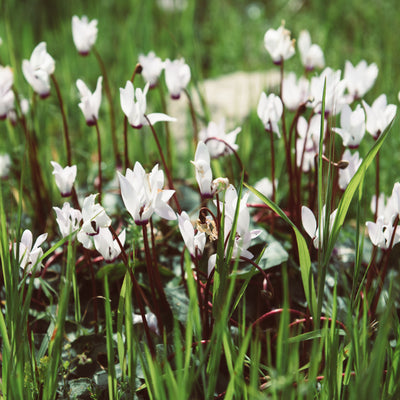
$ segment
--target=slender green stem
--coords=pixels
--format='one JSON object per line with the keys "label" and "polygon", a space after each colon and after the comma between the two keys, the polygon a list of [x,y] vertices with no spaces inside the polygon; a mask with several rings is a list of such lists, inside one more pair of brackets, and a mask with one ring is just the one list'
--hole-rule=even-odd
{"label": "slender green stem", "polygon": [[378,217],[378,210],[380,191],[380,152],[378,151],[375,158],[376,162],[376,166],[375,185],[375,197],[376,195],[375,203],[375,207],[374,220],[376,221]]}
{"label": "slender green stem", "polygon": [[72,165],[71,147],[69,133],[68,125],[64,107],[64,105],[60,89],[58,83],[57,79],[56,79],[54,74],[51,75],[51,76],[54,86],[56,90],[58,100],[61,113],[63,122],[63,129],[67,155],[67,165],[70,166]]}
{"label": "slender green stem", "polygon": [[97,60],[101,70],[104,80],[104,85],[106,97],[108,101],[109,105],[110,117],[110,124],[113,148],[114,156],[117,167],[121,165],[121,159],[118,148],[118,144],[116,134],[116,129],[115,116],[113,104],[112,99],[112,95],[109,82],[107,71],[105,67],[104,63],[99,53],[95,47],[92,48],[93,52]]}

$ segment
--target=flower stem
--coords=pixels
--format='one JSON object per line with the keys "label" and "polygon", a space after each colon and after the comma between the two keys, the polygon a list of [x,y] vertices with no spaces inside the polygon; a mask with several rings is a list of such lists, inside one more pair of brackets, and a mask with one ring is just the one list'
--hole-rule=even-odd
{"label": "flower stem", "polygon": [[[128,140],[128,134],[127,136],[128,128],[128,119],[126,115],[124,117],[124,130],[123,134],[124,140],[124,167],[125,171],[129,166],[129,161]],[[133,84],[133,82],[137,73],[141,73],[142,69],[142,66],[138,63],[135,67],[132,76],[130,80]]]}
{"label": "flower stem", "polygon": [[375,211],[374,218],[376,222],[378,215],[378,210],[380,191],[380,160],[379,151],[378,151],[375,158],[376,162],[376,168],[375,187],[375,193],[376,197],[375,202]]}
{"label": "flower stem", "polygon": [[108,78],[107,71],[105,67],[104,63],[100,55],[95,47],[93,47],[93,52],[97,60],[103,76],[104,78],[104,83],[105,93],[109,104],[110,120],[110,124],[113,148],[116,165],[119,166],[121,165],[121,158],[119,154],[116,133],[116,129],[115,116],[113,104],[112,99],[112,95]]}
{"label": "flower stem", "polygon": [[[171,171],[173,168],[172,159],[172,155],[171,136],[169,128],[169,124],[168,122],[164,122],[166,137],[167,157],[168,165]],[[164,113],[168,115],[168,112],[164,95],[162,85],[158,84],[163,114]]]}
{"label": "flower stem", "polygon": [[173,182],[172,177],[164,156],[163,153],[161,145],[159,141],[155,130],[147,116],[148,115],[144,115],[145,118],[153,134],[154,139],[155,139],[158,150],[167,176],[168,184],[169,188],[175,191],[173,196],[176,206],[178,213],[181,214],[182,210],[179,202],[177,198],[176,190],[175,190]]}
{"label": "flower stem", "polygon": [[98,177],[99,181],[98,185],[99,195],[99,202],[101,205],[102,195],[102,170],[101,165],[102,161],[101,152],[101,139],[99,127],[97,120],[96,120],[95,124],[97,137],[98,147]]}
{"label": "flower stem", "polygon": [[133,285],[133,292],[139,308],[145,332],[148,342],[150,348],[150,352],[154,360],[156,354],[154,344],[151,336],[150,331],[145,314],[145,310],[144,305],[140,296],[144,296],[142,291],[129,265],[129,259],[118,236],[111,225],[109,228],[114,238],[117,242],[121,250],[122,259],[129,274]]}
{"label": "flower stem", "polygon": [[189,93],[186,89],[184,91],[186,95],[188,100],[189,106],[192,122],[194,133],[194,143],[196,149],[198,142],[198,129],[196,115],[194,108],[193,102]]}
{"label": "flower stem", "polygon": [[71,146],[70,142],[68,125],[61,93],[57,80],[54,74],[51,75],[51,76],[54,86],[56,90],[58,100],[61,113],[62,117],[63,123],[64,136],[67,154],[67,165],[70,166],[72,165]]}

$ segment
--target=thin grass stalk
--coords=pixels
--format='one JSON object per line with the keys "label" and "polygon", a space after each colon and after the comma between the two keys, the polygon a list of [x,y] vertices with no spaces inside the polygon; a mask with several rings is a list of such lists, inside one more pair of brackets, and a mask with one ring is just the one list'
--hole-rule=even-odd
{"label": "thin grass stalk", "polygon": [[116,133],[116,127],[114,107],[113,105],[111,89],[110,86],[107,71],[103,61],[100,55],[95,46],[94,45],[92,49],[100,68],[104,79],[104,86],[107,100],[109,104],[110,122],[110,127],[112,142],[113,149],[116,166],[118,167],[122,164],[121,159],[118,148],[118,143]]}
{"label": "thin grass stalk", "polygon": [[115,357],[113,345],[113,321],[111,307],[111,303],[108,280],[108,275],[105,273],[104,280],[105,306],[106,339],[107,355],[108,368],[107,372],[108,378],[108,394],[110,400],[116,399],[118,398],[117,389],[117,381],[116,376],[114,359]]}
{"label": "thin grass stalk", "polygon": [[64,280],[62,282],[62,287],[60,291],[60,297],[56,322],[54,333],[49,345],[48,353],[50,361],[46,373],[46,383],[43,389],[43,400],[49,400],[54,399],[57,387],[58,369],[62,351],[62,343],[64,336],[64,327],[67,312],[72,281],[72,276],[75,266],[73,255],[74,254],[71,241],[68,241],[67,258]]}

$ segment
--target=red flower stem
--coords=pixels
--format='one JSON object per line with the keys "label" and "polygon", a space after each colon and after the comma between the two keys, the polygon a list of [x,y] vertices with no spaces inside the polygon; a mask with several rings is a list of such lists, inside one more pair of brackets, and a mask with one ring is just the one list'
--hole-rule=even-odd
{"label": "red flower stem", "polygon": [[[169,124],[168,122],[164,122],[165,129],[166,135],[167,157],[168,165],[171,171],[173,169],[171,145],[171,136],[169,128]],[[162,85],[158,84],[163,114],[164,113],[168,115],[168,112],[165,99]]]}
{"label": "red flower stem", "polygon": [[193,102],[189,93],[186,89],[184,91],[186,95],[188,100],[189,106],[192,122],[194,134],[194,143],[195,147],[197,147],[198,141],[198,129],[196,115],[194,108]]}
{"label": "red flower stem", "polygon": [[157,291],[159,295],[161,300],[162,295],[164,292],[160,281],[159,276],[160,275],[156,276],[157,265],[152,265],[152,258],[149,245],[148,239],[147,228],[147,224],[142,226],[142,231],[144,243],[145,251],[146,264],[149,280],[151,290],[153,299],[153,305],[154,309],[157,319],[159,331],[161,334],[163,331],[163,325],[159,306],[159,302],[157,296]]}
{"label": "red flower stem", "polygon": [[97,120],[96,119],[95,125],[97,137],[98,147],[98,174],[99,182],[98,186],[99,194],[99,202],[101,205],[102,197],[102,171],[101,164],[102,160],[101,151],[101,139],[99,127]]}
{"label": "red flower stem", "polygon": [[71,146],[70,142],[68,125],[61,93],[59,86],[54,74],[50,74],[56,91],[60,109],[62,117],[63,122],[63,126],[64,136],[67,154],[67,165],[70,166],[72,165]]}
{"label": "red flower stem", "polygon": [[104,87],[107,100],[109,104],[110,121],[110,125],[112,141],[114,156],[117,167],[121,165],[121,158],[119,154],[118,145],[116,134],[116,126],[114,109],[112,99],[112,95],[108,78],[108,74],[103,61],[100,55],[95,47],[93,47],[93,54],[95,55],[104,79]]}
{"label": "red flower stem", "polygon": [[170,171],[166,162],[162,149],[161,145],[159,141],[155,130],[147,116],[148,115],[144,115],[145,118],[153,134],[162,162],[167,177],[168,183],[169,188],[175,191],[173,196],[176,206],[178,213],[181,214],[182,210],[179,202],[177,198],[176,190],[175,190],[174,186]]}
{"label": "red flower stem", "polygon": [[[125,171],[129,166],[129,162],[128,141],[128,137],[127,133],[128,129],[128,119],[126,115],[124,117],[124,130],[123,134],[124,140],[124,167]],[[142,67],[139,63],[136,65],[130,80],[133,84],[133,82],[137,73],[141,73],[142,69]]]}

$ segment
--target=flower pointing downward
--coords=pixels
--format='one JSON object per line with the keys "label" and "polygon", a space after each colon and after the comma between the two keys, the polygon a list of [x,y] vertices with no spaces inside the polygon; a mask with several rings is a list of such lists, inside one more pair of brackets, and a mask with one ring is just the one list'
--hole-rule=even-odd
{"label": "flower pointing downward", "polygon": [[[114,240],[110,231],[108,228],[100,228],[98,235],[94,236],[94,241],[95,247],[99,253],[103,256],[104,260],[109,263],[114,262],[121,252],[120,246],[117,240]],[[126,231],[124,230],[119,234],[118,239],[122,246],[125,244]]]}
{"label": "flower pointing downward", "polygon": [[131,81],[127,81],[125,88],[120,88],[120,97],[121,107],[130,124],[133,128],[140,129],[144,125],[149,125],[148,120],[152,126],[153,125],[158,122],[163,121],[176,121],[176,119],[165,114],[161,113],[154,113],[146,115],[147,119],[145,117],[147,105],[146,97],[149,87],[149,83],[146,84],[144,89],[136,88],[136,91]]}
{"label": "flower pointing downward", "polygon": [[45,42],[40,42],[35,48],[32,53],[30,60],[23,60],[22,69],[25,78],[36,93],[40,95],[41,98],[46,98],[50,93],[50,75],[54,73],[55,67],[55,60],[47,53],[46,44]]}
{"label": "flower pointing downward", "polygon": [[176,215],[172,209],[167,203],[174,193],[174,190],[163,190],[164,180],[164,175],[163,171],[158,169],[158,164],[154,166],[151,172],[147,174],[140,163],[136,162],[133,170],[128,168],[125,176],[118,172],[122,198],[125,206],[137,225],[146,225],[154,212],[164,219],[171,220],[176,219]]}
{"label": "flower pointing downward", "polygon": [[97,81],[96,91],[92,94],[84,82],[80,79],[76,80],[76,85],[79,91],[80,95],[81,103],[80,101],[79,106],[83,113],[86,120],[87,125],[91,126],[95,125],[98,119],[98,115],[101,102],[102,76],[100,76]]}
{"label": "flower pointing downward", "polygon": [[80,20],[75,14],[72,18],[72,30],[73,40],[76,47],[79,53],[84,56],[89,53],[97,38],[98,31],[97,26],[98,21],[95,19],[91,21],[88,20],[87,16],[82,16]]}
{"label": "flower pointing downward", "polygon": [[28,274],[30,274],[35,266],[41,268],[43,264],[38,264],[40,259],[43,255],[43,251],[40,247],[44,242],[47,238],[47,233],[41,234],[32,246],[33,240],[33,236],[31,230],[25,230],[21,236],[21,240],[19,244],[14,244],[14,255],[19,258],[19,263],[20,267]]}
{"label": "flower pointing downward", "polygon": [[50,161],[54,169],[53,174],[55,177],[56,184],[59,189],[61,193],[62,197],[67,197],[71,195],[72,189],[77,173],[77,169],[76,165],[71,166],[67,166],[63,169],[56,161]]}
{"label": "flower pointing downward", "polygon": [[[306,206],[302,206],[302,223],[304,228],[306,232],[313,240],[313,246],[317,249],[323,244],[324,240],[323,236],[325,228],[325,219],[326,211],[325,213],[326,206],[325,208],[325,204],[322,209],[321,216],[321,222],[319,228],[317,225],[317,221],[312,211]],[[337,212],[336,208],[331,214],[329,220],[329,232],[331,231]],[[321,237],[318,236],[321,235]]]}

